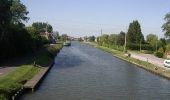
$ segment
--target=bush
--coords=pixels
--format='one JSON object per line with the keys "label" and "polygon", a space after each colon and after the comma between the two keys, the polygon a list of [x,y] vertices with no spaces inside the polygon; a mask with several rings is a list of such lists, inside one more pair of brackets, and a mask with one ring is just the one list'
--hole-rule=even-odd
{"label": "bush", "polygon": [[154,53],[155,56],[161,58],[163,58],[164,53],[163,53],[159,51],[158,51]]}
{"label": "bush", "polygon": [[[140,50],[140,45],[138,44],[132,43],[128,43],[127,46],[128,49],[133,50]],[[142,51],[143,50],[153,51],[153,47],[151,45],[147,44],[142,44],[141,47]]]}

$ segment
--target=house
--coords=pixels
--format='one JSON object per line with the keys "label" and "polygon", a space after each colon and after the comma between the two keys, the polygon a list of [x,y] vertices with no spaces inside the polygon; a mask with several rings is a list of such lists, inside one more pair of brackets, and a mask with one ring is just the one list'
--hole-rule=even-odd
{"label": "house", "polygon": [[41,31],[40,36],[45,37],[48,41],[49,39],[49,34],[51,33],[46,32],[42,32]]}
{"label": "house", "polygon": [[170,59],[170,51],[166,53],[167,60],[168,59]]}

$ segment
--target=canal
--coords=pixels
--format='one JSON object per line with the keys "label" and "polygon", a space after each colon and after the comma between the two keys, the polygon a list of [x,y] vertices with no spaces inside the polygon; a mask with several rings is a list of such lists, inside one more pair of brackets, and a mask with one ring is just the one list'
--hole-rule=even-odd
{"label": "canal", "polygon": [[50,70],[48,74],[39,87],[34,93],[27,93],[22,96],[20,100],[170,100],[170,81],[161,77],[155,75],[142,69],[135,67],[135,65],[129,63],[121,60],[112,56],[112,55],[108,53],[92,47],[88,45],[79,43],[77,42],[73,42],[71,47],[64,47],[55,59],[55,63],[51,70]]}

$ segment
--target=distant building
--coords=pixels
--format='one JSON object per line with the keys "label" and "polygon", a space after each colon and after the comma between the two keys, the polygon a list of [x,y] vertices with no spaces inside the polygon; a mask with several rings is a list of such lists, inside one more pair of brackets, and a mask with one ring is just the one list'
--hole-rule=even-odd
{"label": "distant building", "polygon": [[45,37],[50,43],[56,43],[57,40],[56,39],[54,35],[52,34],[54,33],[45,32],[41,32],[40,35],[41,37]]}
{"label": "distant building", "polygon": [[166,53],[167,60],[168,59],[170,59],[170,51]]}
{"label": "distant building", "polygon": [[49,39],[49,34],[51,33],[46,32],[42,32],[41,31],[40,36],[45,37],[48,41]]}

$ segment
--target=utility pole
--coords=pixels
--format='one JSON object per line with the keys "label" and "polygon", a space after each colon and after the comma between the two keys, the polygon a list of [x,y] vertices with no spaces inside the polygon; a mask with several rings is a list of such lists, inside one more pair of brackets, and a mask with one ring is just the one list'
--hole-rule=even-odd
{"label": "utility pole", "polygon": [[156,41],[156,53],[157,51],[157,39]]}
{"label": "utility pole", "polygon": [[124,44],[124,48],[123,52],[126,53],[127,52],[126,48],[127,44],[127,37],[128,29],[126,25],[126,28],[127,32],[125,33]]}
{"label": "utility pole", "polygon": [[124,54],[126,51],[126,42],[127,44],[126,38],[126,34],[125,32],[125,36],[124,45]]}
{"label": "utility pole", "polygon": [[[156,53],[157,51],[157,46],[158,42],[157,44],[158,40],[158,36],[156,39]],[[157,36],[156,33],[155,35]]]}
{"label": "utility pole", "polygon": [[101,28],[101,37],[103,33],[102,29]]}
{"label": "utility pole", "polygon": [[141,39],[140,41],[140,53],[141,51]]}

